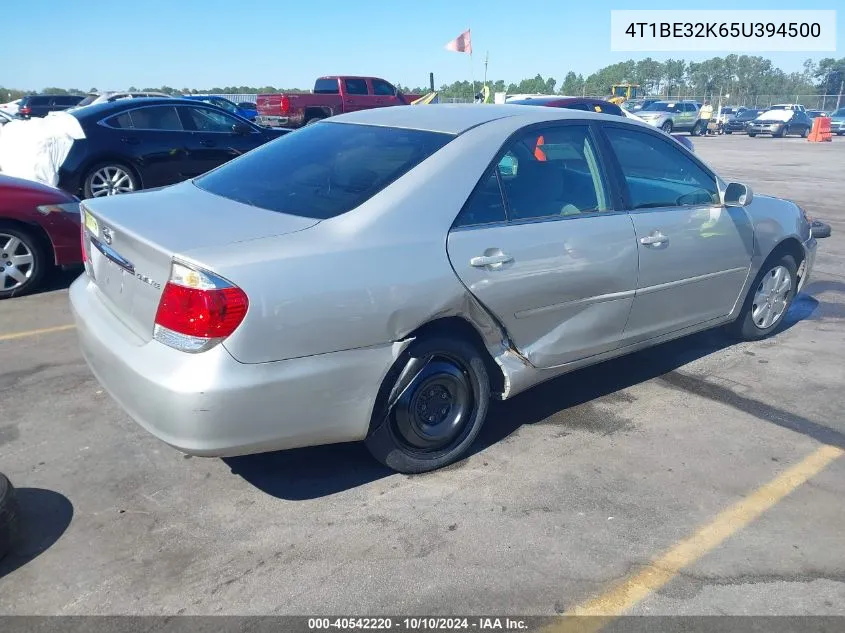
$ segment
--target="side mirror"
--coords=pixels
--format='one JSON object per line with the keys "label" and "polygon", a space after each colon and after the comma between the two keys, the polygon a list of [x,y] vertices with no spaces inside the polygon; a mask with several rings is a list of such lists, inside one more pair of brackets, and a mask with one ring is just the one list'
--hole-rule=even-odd
{"label": "side mirror", "polygon": [[723,201],[726,206],[733,207],[743,207],[749,205],[753,199],[753,192],[751,188],[746,185],[739,183],[730,183],[725,190],[723,197]]}
{"label": "side mirror", "polygon": [[251,130],[246,126],[242,124],[238,123],[234,123],[232,126],[232,132],[236,135],[242,136],[248,134]]}

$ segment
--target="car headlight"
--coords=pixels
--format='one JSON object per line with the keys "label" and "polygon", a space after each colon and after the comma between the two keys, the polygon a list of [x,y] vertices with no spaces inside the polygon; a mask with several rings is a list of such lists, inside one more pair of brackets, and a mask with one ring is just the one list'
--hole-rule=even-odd
{"label": "car headlight", "polygon": [[37,207],[37,210],[44,215],[48,215],[51,213],[68,213],[78,215],[80,214],[80,209],[78,201],[72,203],[68,203],[48,205],[42,205]]}

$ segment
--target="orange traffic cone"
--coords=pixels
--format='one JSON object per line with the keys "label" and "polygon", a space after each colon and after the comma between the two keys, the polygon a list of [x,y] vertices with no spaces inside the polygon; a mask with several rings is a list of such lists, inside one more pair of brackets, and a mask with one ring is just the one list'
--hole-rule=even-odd
{"label": "orange traffic cone", "polygon": [[830,125],[831,121],[830,117],[816,117],[813,121],[812,131],[808,137],[808,141],[813,142],[831,142],[832,140]]}
{"label": "orange traffic cone", "polygon": [[534,155],[537,161],[546,161],[547,159],[545,152],[541,148],[544,144],[544,138],[541,134],[538,138],[537,142],[535,146]]}

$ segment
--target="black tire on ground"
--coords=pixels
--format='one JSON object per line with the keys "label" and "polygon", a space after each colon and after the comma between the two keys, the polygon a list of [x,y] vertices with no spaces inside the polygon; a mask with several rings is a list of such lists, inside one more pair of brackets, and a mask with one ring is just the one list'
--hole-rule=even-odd
{"label": "black tire on ground", "polygon": [[2,559],[11,549],[15,543],[19,532],[19,509],[14,488],[6,476],[0,473],[0,559]]}
{"label": "black tire on ground", "polygon": [[673,128],[673,122],[669,120],[663,123],[661,127],[662,130],[667,133],[671,133]]}
{"label": "black tire on ground", "polygon": [[[795,297],[797,286],[797,265],[792,255],[776,255],[766,260],[750,288],[740,313],[735,321],[727,327],[731,335],[740,340],[751,341],[762,339],[774,333],[781,325]],[[764,283],[779,267],[785,268],[789,273],[790,286],[785,298],[785,305],[779,316],[767,327],[761,327],[754,321],[755,295],[762,288]]]}
{"label": "black tire on ground", "polygon": [[756,137],[757,134],[755,133],[747,132],[748,136],[754,138],[752,137]]}
{"label": "black tire on ground", "polygon": [[808,127],[804,127],[803,129],[802,127],[801,136],[803,138],[807,138],[810,132],[810,128]]}
{"label": "black tire on ground", "polygon": [[[456,337],[438,335],[413,342],[388,374],[380,390],[374,413],[373,429],[364,442],[375,459],[395,471],[408,474],[427,472],[447,465],[460,459],[475,440],[486,418],[490,399],[490,384],[485,362],[479,350],[473,344]],[[392,393],[395,402],[388,408]]]}
{"label": "black tire on ground", "polygon": [[92,181],[94,177],[100,170],[111,167],[119,169],[126,173],[131,183],[133,192],[141,189],[141,183],[134,169],[119,161],[106,161],[94,165],[88,169],[84,177],[82,191],[84,198],[93,198],[94,196],[92,189]]}
{"label": "black tire on ground", "polygon": [[724,133],[728,135],[731,135],[732,133],[733,132],[729,130],[725,130]]}
{"label": "black tire on ground", "polygon": [[840,136],[845,135],[845,132],[836,132],[837,136]]}
{"label": "black tire on ground", "polygon": [[[27,249],[32,256],[32,265],[20,265],[26,268],[24,272],[27,276],[27,280],[15,287],[11,287],[11,281],[5,282],[1,280],[9,278],[0,276],[0,300],[29,293],[36,289],[52,266],[49,250],[41,237],[32,230],[21,228],[17,225],[0,221],[0,268],[5,270],[7,262],[14,264],[12,257],[16,255],[23,255]],[[6,252],[2,249],[9,243],[5,236],[16,238],[21,243],[15,247],[15,252]],[[9,259],[2,259],[5,255]]]}
{"label": "black tire on ground", "polygon": [[705,132],[706,132],[706,124],[701,121],[695,123],[693,127],[690,131],[690,135],[694,136],[698,136]]}
{"label": "black tire on ground", "polygon": [[782,138],[789,133],[788,126],[784,126],[783,128],[772,134],[773,137],[778,138]]}

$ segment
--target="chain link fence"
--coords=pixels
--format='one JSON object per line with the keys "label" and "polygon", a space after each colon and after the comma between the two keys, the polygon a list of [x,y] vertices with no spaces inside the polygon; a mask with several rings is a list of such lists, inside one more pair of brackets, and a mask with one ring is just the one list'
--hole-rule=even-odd
{"label": "chain link fence", "polygon": [[[740,95],[729,98],[722,97],[723,106],[743,106],[756,109],[764,109],[774,104],[783,103],[795,103],[800,104],[811,110],[821,110],[829,113],[840,107],[845,107],[845,95],[797,95],[780,94],[778,95]],[[691,100],[703,103],[707,98],[714,106],[718,103],[719,95],[689,95],[682,94],[670,96],[658,95],[648,98],[659,98],[669,100]],[[215,94],[236,103],[243,102],[256,102],[257,94]],[[441,92],[440,103],[472,103],[471,99],[464,97],[456,97],[444,96]],[[586,95],[592,98],[605,99],[609,95]]]}

